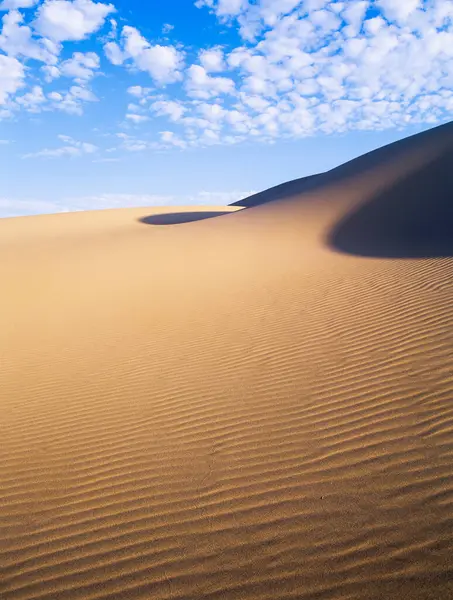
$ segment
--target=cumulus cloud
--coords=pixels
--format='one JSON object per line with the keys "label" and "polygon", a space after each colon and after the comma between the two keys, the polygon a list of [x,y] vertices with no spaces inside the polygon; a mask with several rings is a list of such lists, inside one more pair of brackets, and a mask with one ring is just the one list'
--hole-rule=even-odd
{"label": "cumulus cloud", "polygon": [[397,0],[377,0],[378,4],[381,8],[385,17],[389,20],[404,24],[407,20],[417,9],[421,8],[423,3],[422,0],[404,0],[404,2]]}
{"label": "cumulus cloud", "polygon": [[75,52],[71,58],[61,63],[60,70],[61,75],[68,77],[74,78],[76,81],[81,82],[87,81],[93,77],[100,66],[100,60],[98,55],[94,52],[80,53],[82,52]]}
{"label": "cumulus cloud", "polygon": [[[223,26],[236,27],[239,40],[235,47],[225,45],[197,49],[149,39],[138,29],[109,17],[115,9],[107,0],[3,0],[0,7],[10,11],[3,15],[0,37],[0,117],[7,117],[20,108],[32,112],[55,109],[79,116],[85,104],[99,100],[88,85],[100,71],[100,57],[95,48],[69,46],[63,60],[59,58],[66,42],[78,42],[98,32],[109,19],[109,31],[97,40],[111,64],[124,67],[138,79],[127,90],[128,106],[122,126],[138,126],[156,120],[155,140],[146,141],[132,137],[119,139],[121,149],[132,151],[224,143],[233,144],[248,138],[263,141],[358,129],[380,129],[403,126],[409,123],[435,123],[449,118],[453,102],[453,0],[216,0],[196,0],[196,6],[209,11]],[[72,79],[69,89],[55,89],[64,78]],[[162,31],[168,33],[170,27],[164,26]],[[31,85],[25,86],[27,74]]]}
{"label": "cumulus cloud", "polygon": [[[222,141],[238,135],[271,141],[277,137],[295,137],[353,129],[381,129],[422,122],[431,123],[447,119],[453,100],[453,3],[449,0],[406,0],[345,0],[341,2],[330,0],[263,0],[259,2],[210,0],[200,0],[195,4],[200,8],[206,7],[222,21],[226,18],[237,26],[244,43],[225,54],[202,49],[199,54],[199,62],[187,70],[185,87],[190,98],[202,99],[212,107],[193,104],[180,122],[186,129],[186,139],[203,139],[208,121],[212,139],[217,135]],[[214,78],[208,73],[227,70],[228,78]],[[222,94],[234,94],[235,101],[223,99]]]}
{"label": "cumulus cloud", "polygon": [[233,80],[225,77],[214,77],[209,75],[205,68],[199,65],[192,65],[187,71],[186,89],[189,95],[193,97],[206,99],[217,96],[221,94],[229,94],[234,93],[235,85]]}
{"label": "cumulus cloud", "polygon": [[201,50],[199,54],[199,59],[202,66],[207,73],[211,73],[220,72],[225,69],[224,56],[222,48],[213,48],[208,50]]}
{"label": "cumulus cloud", "polygon": [[25,8],[29,8],[34,6],[41,0],[4,0],[0,4],[0,10],[20,9]]}
{"label": "cumulus cloud", "polygon": [[120,65],[128,61],[136,68],[141,71],[147,72],[159,86],[175,82],[182,78],[181,71],[183,63],[183,54],[174,45],[167,45],[163,46],[159,44],[153,45],[148,42],[135,27],[125,26],[122,30],[120,43],[112,42],[106,43],[104,47],[105,54],[112,64],[116,65]]}
{"label": "cumulus cloud", "polygon": [[151,109],[156,115],[169,117],[171,121],[175,122],[179,121],[186,111],[186,108],[181,102],[169,100],[159,100],[151,103]]}
{"label": "cumulus cloud", "polygon": [[347,22],[348,26],[343,29],[343,32],[346,37],[350,38],[358,35],[363,25],[363,21],[369,6],[369,0],[358,0],[353,3],[348,3],[342,11],[340,11],[342,19]]}
{"label": "cumulus cloud", "polygon": [[43,38],[39,39],[35,39],[31,28],[27,25],[23,25],[24,16],[17,10],[11,10],[3,16],[2,23],[3,24],[0,36],[0,47],[7,55],[34,59],[47,63],[53,64],[57,62],[57,56],[60,50],[59,46],[49,39]]}
{"label": "cumulus cloud", "polygon": [[129,94],[138,98],[142,98],[143,97],[149,92],[149,88],[145,88],[141,86],[137,85],[136,86],[132,86],[127,89],[127,91]]}
{"label": "cumulus cloud", "polygon": [[120,47],[117,43],[113,41],[108,41],[104,46],[104,51],[107,58],[112,64],[118,66],[123,64],[125,60],[125,57]]}
{"label": "cumulus cloud", "polygon": [[75,83],[83,86],[96,75],[100,67],[100,60],[98,55],[94,52],[80,53],[82,52],[74,52],[72,57],[64,61],[58,65],[46,65],[41,68],[44,73],[46,81],[49,82],[60,77],[65,77],[74,79]]}
{"label": "cumulus cloud", "polygon": [[86,37],[99,30],[103,25],[107,16],[115,10],[113,4],[105,4],[88,0],[45,0],[44,4],[39,7],[37,19],[34,24],[35,28],[40,34],[56,41],[76,41],[85,39]]}
{"label": "cumulus cloud", "polygon": [[80,86],[76,85],[70,87],[69,90],[53,91],[48,94],[49,101],[52,108],[74,115],[82,115],[83,111],[83,104],[86,102],[95,102],[99,100],[92,91]]}
{"label": "cumulus cloud", "polygon": [[182,149],[187,148],[187,142],[179,137],[172,131],[162,131],[160,133],[161,139],[164,145],[178,147]]}
{"label": "cumulus cloud", "polygon": [[133,123],[137,124],[145,122],[149,120],[148,116],[135,113],[131,112],[126,114],[126,119],[133,122]]}
{"label": "cumulus cloud", "polygon": [[[84,86],[98,72],[100,65],[99,56],[94,52],[74,52],[71,58],[59,63],[59,57],[65,41],[80,41],[99,30],[108,14],[114,10],[113,5],[87,0],[45,0],[25,23],[26,14],[16,9],[34,8],[39,3],[28,0],[4,0],[0,7],[8,11],[3,15],[0,36],[0,48],[7,56],[0,55],[0,96],[3,105],[9,97],[7,113],[3,111],[0,117],[7,115],[20,108],[33,112],[55,108],[74,114],[82,114],[82,103],[96,100],[94,94]],[[41,75],[42,83],[49,82],[60,77],[71,77],[77,85],[64,92],[53,91],[47,95],[41,85],[34,84],[31,90],[19,97],[14,97],[16,92],[25,85],[26,73],[36,82],[36,75]],[[38,72],[31,61],[39,61],[44,64]]]}
{"label": "cumulus cloud", "polygon": [[41,86],[34,86],[31,91],[26,93],[21,96],[16,97],[15,102],[20,106],[24,107],[27,111],[32,112],[40,112],[43,106],[46,102],[46,98],[44,94],[43,90]]}
{"label": "cumulus cloud", "polygon": [[16,58],[2,55],[0,55],[0,106],[6,103],[10,95],[16,93],[24,84],[25,71],[23,65]]}
{"label": "cumulus cloud", "polygon": [[243,8],[248,4],[248,0],[197,0],[195,3],[196,6],[200,8],[204,6],[211,8],[219,18],[226,17],[230,17],[239,14]]}
{"label": "cumulus cloud", "polygon": [[180,53],[172,46],[164,46],[157,45],[148,47],[141,51],[134,57],[136,66],[141,70],[146,71],[152,76],[155,81],[161,84],[170,83],[180,79],[179,69],[182,62]]}

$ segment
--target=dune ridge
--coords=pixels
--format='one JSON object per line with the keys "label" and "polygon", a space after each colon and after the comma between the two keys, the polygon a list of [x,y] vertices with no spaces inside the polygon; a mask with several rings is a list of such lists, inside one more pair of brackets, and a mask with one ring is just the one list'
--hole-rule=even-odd
{"label": "dune ridge", "polygon": [[200,213],[202,208],[133,209],[0,220],[0,275],[5,291],[0,300],[1,411],[0,436],[0,594],[1,600],[152,599],[372,599],[405,597],[418,600],[449,599],[453,594],[453,357],[452,124],[448,124],[374,152],[328,173],[244,200],[241,205],[207,210],[227,214],[183,222],[153,215]]}

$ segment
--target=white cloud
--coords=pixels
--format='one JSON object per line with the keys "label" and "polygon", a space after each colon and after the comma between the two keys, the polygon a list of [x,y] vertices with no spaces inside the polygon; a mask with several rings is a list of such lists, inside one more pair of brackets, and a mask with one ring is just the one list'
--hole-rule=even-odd
{"label": "white cloud", "polygon": [[95,102],[99,99],[89,90],[80,86],[72,86],[69,90],[61,91],[54,91],[49,93],[48,97],[51,102],[52,107],[58,110],[60,110],[69,114],[80,115],[83,113],[83,102]]}
{"label": "white cloud", "polygon": [[[422,122],[431,123],[447,120],[453,103],[453,2],[449,0],[406,0],[343,0],[261,0],[257,2],[223,2],[219,0],[199,0],[196,6],[209,8],[223,22],[226,18],[237,25],[245,42],[225,55],[205,50],[199,52],[200,65],[195,64],[187,68],[185,86],[188,96],[205,102],[184,103],[186,111],[180,122],[189,145],[207,143],[206,137],[223,141],[249,136],[268,142],[275,137],[296,137],[354,129],[381,129]],[[211,77],[209,72],[228,70],[229,78]],[[374,8],[372,18],[367,18],[370,8]]]}
{"label": "white cloud", "polygon": [[44,77],[46,82],[50,82],[55,79],[59,77],[60,77],[61,73],[59,68],[55,65],[44,65],[40,70],[44,73]]}
{"label": "white cloud", "polygon": [[107,16],[115,10],[113,4],[105,4],[88,0],[45,0],[38,10],[38,15],[34,25],[35,29],[42,35],[57,41],[75,41],[82,40],[100,29],[103,25]]}
{"label": "white cloud", "polygon": [[187,147],[187,142],[177,136],[174,132],[168,131],[160,132],[162,142],[166,145],[177,147],[183,149]]}
{"label": "white cloud", "polygon": [[[121,132],[116,134],[116,136],[120,141],[120,148],[128,152],[139,152],[153,148],[153,144],[145,140],[139,139],[123,132]],[[110,150],[116,150],[116,148]]]}
{"label": "white cloud", "polygon": [[[260,8],[260,16],[267,25],[274,26],[279,19],[284,15],[289,13],[301,4],[300,0],[268,0],[263,2]],[[311,10],[318,10],[323,8],[325,4],[322,0],[319,2],[314,2],[309,0],[305,0],[304,8]]]}
{"label": "white cloud", "polygon": [[73,146],[67,146],[56,149],[44,149],[35,153],[24,154],[23,158],[35,158],[39,157],[54,158],[65,156],[76,156],[80,155],[81,151],[77,148]]}
{"label": "white cloud", "polygon": [[148,72],[156,82],[162,84],[171,83],[180,79],[181,77],[179,70],[182,64],[181,55],[173,46],[163,46],[157,45],[145,49],[135,57],[135,64],[140,70]]}
{"label": "white cloud", "polygon": [[223,107],[218,104],[200,103],[197,107],[198,112],[202,115],[202,117],[211,123],[218,123],[224,119],[227,112]]}
{"label": "white cloud", "polygon": [[136,57],[141,55],[145,49],[149,48],[150,46],[149,42],[144,38],[136,28],[129,26],[125,26],[123,29],[121,34],[125,52],[127,56],[132,57]]}
{"label": "white cloud", "polygon": [[31,91],[21,96],[15,97],[15,103],[24,108],[30,112],[40,112],[43,106],[46,102],[46,98],[44,94],[43,90],[41,86],[34,86]]}
{"label": "white cloud", "polygon": [[17,92],[24,84],[25,71],[23,66],[16,58],[2,55],[0,55],[0,105],[5,104],[9,97],[11,95]]}
{"label": "white cloud", "polygon": [[57,56],[60,50],[59,45],[48,39],[42,38],[38,40],[34,38],[30,27],[22,24],[24,19],[22,14],[16,10],[11,10],[2,17],[3,26],[0,38],[0,48],[7,54],[11,56],[21,56],[26,58],[30,58],[51,64],[57,63]]}
{"label": "white cloud", "polygon": [[82,147],[82,152],[90,154],[97,151],[98,147],[94,145],[89,143],[82,143],[81,147]]}
{"label": "white cloud", "polygon": [[356,36],[360,32],[365,15],[369,6],[369,0],[358,0],[354,2],[345,4],[345,9],[341,13],[341,17],[348,23],[348,27],[344,31],[348,37]]}
{"label": "white cloud", "polygon": [[94,77],[100,66],[100,60],[98,55],[94,52],[80,53],[82,52],[74,52],[72,57],[62,62],[59,66],[53,65],[46,65],[41,69],[44,72],[46,81],[49,82],[60,77],[64,77],[73,78],[76,83],[80,85],[85,85],[87,81]]}
{"label": "white cloud", "polygon": [[195,3],[196,6],[200,8],[204,6],[208,7],[214,10],[218,17],[229,17],[233,16],[238,15],[248,2],[248,0],[197,0]]}
{"label": "white cloud", "polygon": [[149,117],[145,115],[142,115],[134,113],[127,113],[125,118],[137,124],[148,121]]}
{"label": "white cloud", "polygon": [[344,46],[343,51],[345,56],[349,58],[355,59],[359,57],[366,49],[368,45],[368,41],[364,38],[351,38],[353,39],[348,39],[344,42]]}
{"label": "white cloud", "polygon": [[[304,7],[309,13],[313,11],[320,10],[324,8],[330,4],[330,0],[305,0]],[[274,2],[278,4],[279,0],[273,0]]]}
{"label": "white cloud", "polygon": [[385,17],[391,21],[396,21],[400,23],[405,23],[407,20],[417,9],[422,7],[422,0],[377,0],[378,5],[382,8]]}
{"label": "white cloud", "polygon": [[329,10],[321,9],[310,14],[310,21],[321,30],[323,34],[328,34],[335,31],[340,27],[341,21],[333,12]]}
{"label": "white cloud", "polygon": [[127,91],[129,94],[138,98],[142,98],[144,96],[150,91],[149,88],[145,88],[141,86],[135,85],[137,86],[132,86],[127,89]]}
{"label": "white cloud", "polygon": [[66,145],[53,149],[49,149],[47,148],[33,153],[29,153],[22,156],[24,159],[41,157],[46,158],[71,157],[78,157],[83,155],[95,153],[98,149],[98,147],[90,143],[78,141],[69,136],[63,135],[59,135],[58,138]]}
{"label": "white cloud", "polygon": [[112,64],[119,65],[127,61],[132,61],[133,66],[140,70],[148,73],[158,85],[163,85],[175,82],[181,79],[181,69],[183,65],[183,54],[175,46],[171,45],[162,46],[158,44],[154,45],[150,44],[140,33],[136,28],[129,26],[124,26],[121,35],[121,46],[115,42],[108,42],[104,47],[106,55]]}
{"label": "white cloud", "polygon": [[104,46],[104,51],[107,58],[112,64],[118,66],[124,63],[125,58],[121,49],[117,43],[112,41],[108,41]]}
{"label": "white cloud", "polygon": [[387,26],[385,20],[379,14],[378,16],[368,19],[364,23],[364,27],[366,32],[368,36],[376,36],[381,30]]}
{"label": "white cloud", "polygon": [[199,54],[199,59],[202,66],[207,73],[222,72],[225,68],[223,50],[220,48],[214,48],[207,50],[201,50]]}
{"label": "white cloud", "polygon": [[192,65],[187,71],[186,89],[189,95],[193,97],[205,99],[217,96],[221,94],[229,94],[234,93],[235,85],[233,80],[225,77],[211,77],[201,65]]}
{"label": "white cloud", "polygon": [[128,104],[127,110],[131,112],[139,113],[142,112],[143,108],[138,104],[132,102]]}
{"label": "white cloud", "polygon": [[[219,46],[184,50],[180,44],[160,43],[147,38],[137,29],[128,25],[121,27],[111,18],[106,35],[99,39],[109,60],[113,65],[124,65],[140,84],[128,87],[129,103],[122,126],[139,125],[153,117],[162,131],[151,141],[131,137],[121,139],[119,148],[131,151],[239,142],[248,137],[258,141],[271,142],[277,137],[289,138],[352,129],[379,129],[421,122],[433,123],[448,119],[453,102],[453,0],[447,0],[260,0],[197,0],[197,6],[206,8],[224,24],[235,26],[242,41],[235,47]],[[0,118],[8,117],[20,108],[32,112],[57,110],[80,116],[85,104],[99,100],[86,85],[100,70],[100,57],[92,48],[68,46],[63,62],[59,58],[65,41],[80,41],[100,29],[115,7],[106,0],[43,0],[31,14],[17,12],[16,8],[37,5],[30,0],[6,0],[11,10],[3,16],[0,47],[8,56],[0,55]],[[44,84],[68,76],[74,85],[64,91]],[[164,95],[155,88],[181,82]],[[45,63],[37,67],[33,60]]]}
{"label": "white cloud", "polygon": [[60,67],[60,71],[63,76],[71,77],[80,82],[86,81],[90,79],[95,75],[95,71],[99,69],[100,65],[100,60],[98,55],[94,52],[80,53],[82,52],[75,52],[71,58],[61,63]]}
{"label": "white cloud", "polygon": [[29,8],[34,6],[41,0],[4,0],[0,4],[0,10],[5,10],[25,8]]}
{"label": "white cloud", "polygon": [[186,107],[177,101],[167,100],[159,100],[151,103],[151,109],[156,115],[161,116],[165,116],[169,117],[171,121],[176,122],[180,120],[183,115],[186,111]]}

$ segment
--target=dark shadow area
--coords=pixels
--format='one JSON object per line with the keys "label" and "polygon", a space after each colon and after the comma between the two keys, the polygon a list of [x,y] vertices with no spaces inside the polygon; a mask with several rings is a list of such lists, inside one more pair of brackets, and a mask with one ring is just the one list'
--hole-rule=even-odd
{"label": "dark shadow area", "polygon": [[418,258],[449,257],[453,256],[453,149],[445,151],[436,159],[364,203],[338,223],[330,233],[327,240],[330,247],[344,253],[368,257],[395,258]]}
{"label": "dark shadow area", "polygon": [[249,197],[230,204],[230,206],[240,206],[245,208],[249,208],[287,197],[309,191],[317,186],[322,180],[326,173],[312,175],[278,185],[261,192],[256,193]]}
{"label": "dark shadow area", "polygon": [[273,201],[316,190],[323,186],[339,183],[359,173],[363,174],[367,171],[390,162],[395,158],[414,148],[414,138],[417,137],[417,145],[429,144],[434,141],[435,145],[453,134],[453,121],[392,143],[364,154],[326,172],[305,177],[281,184],[231,204],[231,206],[241,206],[245,208],[249,208]]}
{"label": "dark shadow area", "polygon": [[232,214],[237,211],[199,211],[195,212],[164,213],[152,215],[139,219],[139,222],[151,225],[170,225],[187,223],[207,219],[218,217],[223,215]]}

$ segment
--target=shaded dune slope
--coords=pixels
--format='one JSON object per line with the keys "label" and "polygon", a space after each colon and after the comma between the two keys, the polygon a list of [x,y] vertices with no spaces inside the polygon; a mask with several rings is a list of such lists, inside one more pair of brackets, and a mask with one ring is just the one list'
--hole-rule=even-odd
{"label": "shaded dune slope", "polygon": [[453,129],[449,124],[383,149],[313,179],[308,189],[280,188],[270,202],[244,201],[249,208],[216,218],[158,226],[149,208],[0,221],[0,277],[6,293],[0,299],[1,412],[0,427],[0,593],[1,600],[246,599],[450,599],[453,595],[453,263],[451,250]]}
{"label": "shaded dune slope", "polygon": [[[284,183],[255,194],[247,198],[234,202],[230,206],[249,208],[299,194],[304,194],[332,184],[339,184],[351,177],[367,173],[385,164],[389,163],[395,159],[403,163],[406,154],[413,160],[414,155],[421,154],[422,162],[429,161],[430,153],[448,145],[452,134],[453,122],[451,122],[400,140],[367,153],[338,166],[327,172],[311,175]],[[417,165],[412,163],[413,168]]]}

